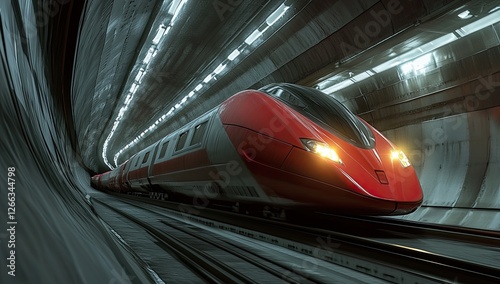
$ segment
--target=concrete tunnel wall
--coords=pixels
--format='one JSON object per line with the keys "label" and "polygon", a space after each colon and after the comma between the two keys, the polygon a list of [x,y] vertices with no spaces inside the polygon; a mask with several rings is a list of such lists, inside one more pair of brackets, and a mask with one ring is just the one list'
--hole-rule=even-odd
{"label": "concrete tunnel wall", "polygon": [[386,131],[384,134],[398,145],[412,145],[411,148],[405,148],[406,153],[414,165],[420,180],[424,193],[424,200],[422,206],[412,214],[400,217],[409,220],[496,230],[500,229],[500,107],[486,109],[437,119]]}

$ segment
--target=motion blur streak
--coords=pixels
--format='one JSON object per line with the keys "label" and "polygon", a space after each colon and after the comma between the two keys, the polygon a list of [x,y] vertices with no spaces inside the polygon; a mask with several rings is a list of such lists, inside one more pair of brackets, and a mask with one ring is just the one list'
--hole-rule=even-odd
{"label": "motion blur streak", "polygon": [[[1,207],[0,254],[3,260],[0,272],[0,283],[110,283],[153,282],[148,275],[125,249],[114,242],[109,232],[105,230],[86,202],[81,190],[88,183],[88,175],[78,164],[66,132],[62,131],[64,122],[51,95],[53,89],[46,75],[53,66],[44,63],[44,46],[40,45],[39,35],[48,31],[47,25],[30,29],[30,23],[35,21],[35,11],[31,1],[1,1],[0,6],[0,111],[2,123],[0,127],[0,170],[3,182],[0,192],[2,201]],[[7,168],[15,168],[16,239],[15,248],[8,247],[6,198],[7,194]],[[15,277],[7,274],[6,259],[11,249],[15,249]]]}

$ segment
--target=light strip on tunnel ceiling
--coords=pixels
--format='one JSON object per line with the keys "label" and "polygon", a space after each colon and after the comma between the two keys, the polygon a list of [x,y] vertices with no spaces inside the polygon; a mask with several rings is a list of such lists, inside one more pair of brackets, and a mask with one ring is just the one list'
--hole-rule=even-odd
{"label": "light strip on tunnel ceiling", "polygon": [[[192,97],[205,87],[210,86],[210,83],[215,81],[229,71],[227,67],[245,50],[251,49],[257,39],[263,36],[268,29],[282,18],[290,7],[283,2],[277,9],[270,14],[264,22],[260,24],[258,28],[256,29],[235,49],[211,72],[185,96],[172,107],[168,112],[164,114],[138,136],[117,152],[114,157],[114,163],[117,167],[119,157],[122,153],[142,140],[146,134],[150,133],[156,129],[161,123],[165,122],[166,118],[171,116],[187,104]],[[109,163],[106,163],[108,167],[113,168]],[[103,149],[103,158],[105,155]],[[106,150],[108,144],[106,143]],[[258,46],[253,47],[257,48]],[[106,157],[105,160],[107,162]]]}
{"label": "light strip on tunnel ceiling", "polygon": [[[183,7],[187,2],[187,0],[174,0],[170,2],[165,1],[163,5],[170,5],[168,12],[172,17],[167,27],[164,23],[160,24],[154,37],[151,41],[151,45],[143,59],[139,61],[142,66],[137,73],[134,80],[129,89],[125,100],[116,117],[112,128],[103,145],[102,157],[105,163],[110,169],[114,168],[107,159],[107,152],[110,141],[118,127],[125,113],[129,108],[129,106],[133,100],[135,95],[138,90],[142,80],[148,71],[148,67],[158,52],[159,47],[166,36],[174,24],[181,12]],[[142,132],[140,136],[144,136],[146,132]]]}
{"label": "light strip on tunnel ceiling", "polygon": [[351,78],[342,81],[331,86],[327,86],[329,82],[335,81],[335,78],[342,78],[342,75],[335,75],[317,84],[322,91],[328,94],[331,94],[370,77],[371,76],[389,69],[395,66],[400,66],[403,73],[408,73],[416,69],[417,65],[421,64],[426,59],[425,57],[431,52],[462,37],[463,37],[499,22],[500,16],[500,10],[496,9],[492,9],[487,16],[464,26],[454,31],[453,33],[447,34],[410,51],[393,58],[381,64],[359,74]]}

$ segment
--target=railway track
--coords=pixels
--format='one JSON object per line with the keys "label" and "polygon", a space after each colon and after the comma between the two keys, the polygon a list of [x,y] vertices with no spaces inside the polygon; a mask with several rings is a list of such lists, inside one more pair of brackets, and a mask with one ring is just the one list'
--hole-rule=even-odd
{"label": "railway track", "polygon": [[160,230],[146,222],[127,213],[123,210],[118,209],[100,201],[98,202],[133,222],[143,228],[164,246],[166,251],[172,252],[183,262],[198,275],[201,279],[211,283],[223,282],[226,283],[255,283],[252,279],[236,271],[229,266],[209,255],[199,251],[180,239],[164,231]]}
{"label": "railway track", "polygon": [[[489,283],[500,283],[500,253],[498,249],[500,242],[495,232],[480,234],[476,231],[462,228],[451,228],[447,230],[438,226],[418,224],[384,218],[359,218],[339,216],[309,216],[307,226],[290,224],[209,209],[199,210],[195,208],[186,210],[183,204],[184,212],[198,212],[198,215],[179,213],[179,215],[192,221],[238,233],[245,236],[278,244],[295,251],[339,265],[344,266],[393,283],[468,283],[472,282]],[[179,209],[179,204],[149,200],[148,202]]]}
{"label": "railway track", "polygon": [[[146,204],[139,204],[127,200],[127,206],[123,206],[123,201],[119,203],[93,198],[93,203],[107,209],[107,212],[112,212],[120,216],[121,221],[125,219],[147,232],[164,251],[163,253],[171,254],[198,277],[200,281],[211,283],[316,283],[335,282],[335,278],[340,283],[376,283],[377,279],[369,277],[361,278],[352,275],[350,271],[346,270],[342,273],[331,269],[318,268],[313,271],[308,271],[289,258],[281,259],[262,249],[257,249],[252,242],[243,243],[239,240],[215,234],[208,229],[202,229],[198,226],[190,225],[180,218],[164,213],[162,208],[151,208]],[[302,260],[294,261],[300,264]]]}

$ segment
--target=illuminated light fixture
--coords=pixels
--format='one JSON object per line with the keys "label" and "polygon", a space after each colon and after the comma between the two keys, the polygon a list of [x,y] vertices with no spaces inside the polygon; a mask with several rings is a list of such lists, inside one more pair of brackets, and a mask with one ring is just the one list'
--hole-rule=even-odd
{"label": "illuminated light fixture", "polygon": [[157,33],[153,39],[152,42],[153,45],[158,45],[166,30],[166,26],[164,26],[163,24],[159,26]]}
{"label": "illuminated light fixture", "polygon": [[375,73],[369,70],[364,72],[363,72],[357,75],[352,77],[351,80],[358,82],[370,77],[374,75]]}
{"label": "illuminated light fixture", "polygon": [[[419,57],[436,49],[457,40],[461,36],[465,36],[472,33],[499,22],[500,16],[500,7],[496,8],[491,10],[490,14],[478,20],[464,26],[456,30],[452,33],[447,34],[440,37],[408,52],[395,57],[379,65],[372,68],[373,74],[379,73],[389,69],[395,66],[401,65],[401,69],[403,73],[411,72],[420,66],[424,60],[431,59],[430,57],[423,57],[421,62]],[[367,78],[363,75],[347,79],[334,85],[327,87],[328,83],[333,81],[338,75],[335,76],[318,83],[322,91],[329,94],[342,89],[353,84],[352,78],[357,82],[359,82]],[[405,65],[410,61],[412,65]],[[414,63],[413,60],[417,60]]]}
{"label": "illuminated light fixture", "polygon": [[132,93],[135,93],[137,90],[139,86],[138,84],[134,83],[133,83],[130,89],[131,94]]}
{"label": "illuminated light fixture", "polygon": [[237,49],[236,48],[233,52],[228,55],[227,59],[231,61],[233,61],[241,52]]}
{"label": "illuminated light fixture", "polygon": [[391,156],[392,160],[399,160],[399,161],[404,168],[406,168],[410,166],[411,164],[409,160],[404,153],[400,150],[394,150],[391,152]]}
{"label": "illuminated light fixture", "polygon": [[430,64],[433,60],[432,54],[428,53],[409,62],[405,63],[400,66],[401,72],[405,75],[409,73],[415,73],[419,74],[423,73],[422,69]]}
{"label": "illuminated light fixture", "polygon": [[403,74],[404,75],[408,74],[414,71],[413,65],[412,62],[407,62],[409,63],[402,64],[400,67],[401,71]]}
{"label": "illuminated light fixture", "polygon": [[226,68],[227,64],[223,64],[221,63],[213,72],[215,73],[213,74],[218,74],[220,73]]}
{"label": "illuminated light fixture", "polygon": [[[121,118],[123,115],[125,111],[125,108],[121,108],[123,109],[120,109],[118,116],[119,117]],[[116,120],[115,123],[117,123]]]}
{"label": "illuminated light fixture", "polygon": [[339,156],[334,149],[330,148],[328,144],[314,140],[310,139],[301,139],[302,142],[308,151],[312,152],[321,156],[329,159],[333,161],[342,165],[343,165],[343,163]]}
{"label": "illuminated light fixture", "polygon": [[469,10],[465,10],[465,11],[458,14],[458,17],[462,19],[468,19],[473,17],[472,13],[471,15]]}
{"label": "illuminated light fixture", "polygon": [[339,75],[335,75],[333,76],[328,78],[324,80],[317,83],[318,89],[323,90],[328,87],[328,86],[334,82],[340,82],[343,78],[343,76]]}
{"label": "illuminated light fixture", "polygon": [[490,26],[498,22],[499,22],[500,16],[500,12],[499,10],[495,10],[495,12],[491,12],[489,15],[482,18],[478,20],[464,26],[460,29],[459,30],[463,31],[464,35],[467,35],[489,26]]}
{"label": "illuminated light fixture", "polygon": [[379,73],[404,62],[408,62],[409,60],[413,60],[418,57],[422,55],[452,42],[458,38],[452,33],[440,37],[432,41],[422,45],[418,48],[416,48],[408,52],[377,66],[372,68],[375,72]]}
{"label": "illuminated light fixture", "polygon": [[278,19],[282,17],[284,13],[288,10],[289,6],[287,6],[283,3],[266,19],[266,22],[268,26],[272,26]]}
{"label": "illuminated light fixture", "polygon": [[[452,42],[458,38],[454,34],[450,33],[423,45],[422,46],[411,51],[396,57],[381,64],[377,66],[373,67],[369,74],[373,75],[373,74],[382,72],[388,69],[398,65],[409,60],[412,60],[422,54],[424,54],[444,45]],[[350,82],[345,86],[341,85],[343,82],[333,86],[337,90],[345,87],[351,84]],[[357,78],[358,83],[361,78]],[[326,92],[329,88],[324,90]]]}
{"label": "illuminated light fixture", "polygon": [[497,6],[493,8],[487,13],[492,13],[496,11],[500,10],[500,6]]}
{"label": "illuminated light fixture", "polygon": [[137,74],[135,78],[135,81],[139,83],[140,83],[143,77],[145,72],[144,71],[143,69],[140,69]]}
{"label": "illuminated light fixture", "polygon": [[[174,12],[171,20],[170,23],[173,24],[178,16],[179,16],[180,12],[180,11],[185,4],[186,4],[187,0],[182,0],[179,4],[175,10],[175,12]],[[172,7],[174,6],[173,4]]]}
{"label": "illuminated light fixture", "polygon": [[204,83],[208,83],[211,79],[212,81],[213,75],[214,74],[209,74],[203,81]]}
{"label": "illuminated light fixture", "polygon": [[[228,62],[233,60],[240,55],[243,50],[251,45],[260,37],[264,34],[269,27],[277,22],[290,7],[286,5],[282,4],[273,12],[267,17],[266,21],[260,24],[257,29],[250,34],[242,43],[227,56],[228,61],[219,64],[212,72],[179,102],[166,113],[161,116],[162,121],[167,117],[174,114],[178,108],[182,107],[187,103],[188,99],[194,96],[196,92],[201,90],[210,80],[219,78],[215,75],[221,74],[228,66]],[[164,5],[169,5],[168,14],[172,16],[170,22],[159,25],[155,35],[151,42],[151,46],[142,60],[144,67],[144,72],[147,72],[149,64],[158,52],[158,48],[162,40],[175,24],[175,21],[183,14],[183,9],[188,0],[173,0],[171,1],[164,1]],[[119,157],[126,150],[130,148],[141,140],[146,134],[154,129],[160,123],[154,123],[154,127],[149,127],[132,141],[120,149],[114,156],[115,166]],[[118,125],[117,122],[106,139],[103,146],[102,156],[107,166],[113,169],[113,166],[107,161],[107,152],[110,141]],[[144,79],[145,73],[141,75],[137,74],[137,83]],[[126,99],[125,104],[129,104],[133,99],[133,92],[130,99]],[[115,120],[119,122],[121,116]]]}
{"label": "illuminated light fixture", "polygon": [[248,45],[251,45],[256,39],[262,35],[262,32],[257,29],[257,30],[254,31],[251,35],[246,38],[244,42]]}
{"label": "illuminated light fixture", "polygon": [[144,64],[147,65],[150,63],[153,57],[153,55],[155,52],[156,51],[152,48],[150,48],[147,53],[143,61]]}

